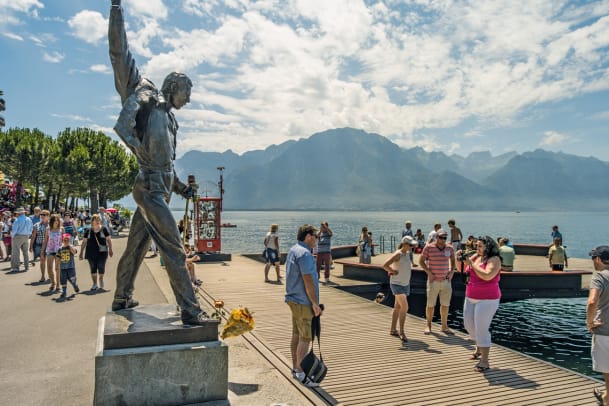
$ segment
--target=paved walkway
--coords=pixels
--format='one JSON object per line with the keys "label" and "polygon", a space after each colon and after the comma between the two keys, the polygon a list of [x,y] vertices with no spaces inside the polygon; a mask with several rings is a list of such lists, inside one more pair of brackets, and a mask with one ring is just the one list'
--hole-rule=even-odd
{"label": "paved walkway", "polygon": [[[2,312],[0,323],[0,405],[92,405],[94,386],[94,359],[99,320],[109,308],[113,294],[116,266],[126,242],[126,236],[114,238],[115,256],[108,261],[107,268],[106,292],[92,293],[87,290],[92,286],[87,261],[77,261],[77,278],[82,291],[71,300],[64,302],[56,302],[57,294],[48,294],[49,283],[39,284],[40,273],[38,264],[27,272],[9,273],[10,262],[0,262],[0,308]],[[271,404],[300,405],[311,404],[307,400],[254,349],[242,337],[229,340],[229,400],[231,405],[267,405]],[[168,281],[165,273],[161,271],[157,258],[145,260],[153,270],[155,277],[147,265],[142,266],[136,284],[138,300],[143,303],[168,303],[166,296]],[[67,293],[72,292],[70,285]]]}

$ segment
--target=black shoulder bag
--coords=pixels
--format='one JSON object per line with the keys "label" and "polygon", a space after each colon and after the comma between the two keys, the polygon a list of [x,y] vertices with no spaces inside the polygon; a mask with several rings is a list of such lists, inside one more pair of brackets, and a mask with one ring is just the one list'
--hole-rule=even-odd
{"label": "black shoulder bag", "polygon": [[[306,376],[313,382],[320,383],[325,377],[327,373],[327,367],[323,361],[323,357],[321,353],[320,342],[320,316],[314,316],[312,320],[312,346],[310,351],[303,359],[300,365]],[[317,337],[319,356],[318,358],[314,352],[314,343],[315,337]]]}

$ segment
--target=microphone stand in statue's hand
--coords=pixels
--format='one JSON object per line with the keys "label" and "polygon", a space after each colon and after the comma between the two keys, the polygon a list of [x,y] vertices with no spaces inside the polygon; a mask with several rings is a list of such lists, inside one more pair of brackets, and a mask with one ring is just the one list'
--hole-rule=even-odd
{"label": "microphone stand in statue's hand", "polygon": [[186,203],[184,215],[183,220],[184,225],[183,236],[183,245],[186,245],[188,238],[188,230],[190,230],[189,218],[188,217],[189,204],[191,200],[194,200],[194,196],[196,196],[198,188],[194,175],[188,175],[188,185],[181,194],[186,199]]}

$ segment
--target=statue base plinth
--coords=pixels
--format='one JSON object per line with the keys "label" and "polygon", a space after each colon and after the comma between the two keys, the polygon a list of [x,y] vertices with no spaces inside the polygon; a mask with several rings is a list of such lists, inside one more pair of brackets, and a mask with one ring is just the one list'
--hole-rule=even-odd
{"label": "statue base plinth", "polygon": [[95,386],[94,405],[148,404],[153,405],[185,405],[217,400],[226,400],[228,395],[228,347],[218,339],[219,320],[210,320],[209,324],[202,326],[183,326],[174,305],[144,305],[131,309],[108,313],[100,319],[95,360]]}

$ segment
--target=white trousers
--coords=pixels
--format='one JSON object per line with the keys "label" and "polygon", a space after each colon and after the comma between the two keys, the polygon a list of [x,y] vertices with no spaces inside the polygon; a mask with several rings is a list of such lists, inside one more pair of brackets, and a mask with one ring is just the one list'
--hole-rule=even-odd
{"label": "white trousers", "polygon": [[499,299],[489,300],[483,300],[471,299],[466,297],[464,303],[463,316],[464,326],[467,331],[478,347],[490,347],[491,343],[491,335],[489,330],[491,322],[498,308],[500,300]]}

